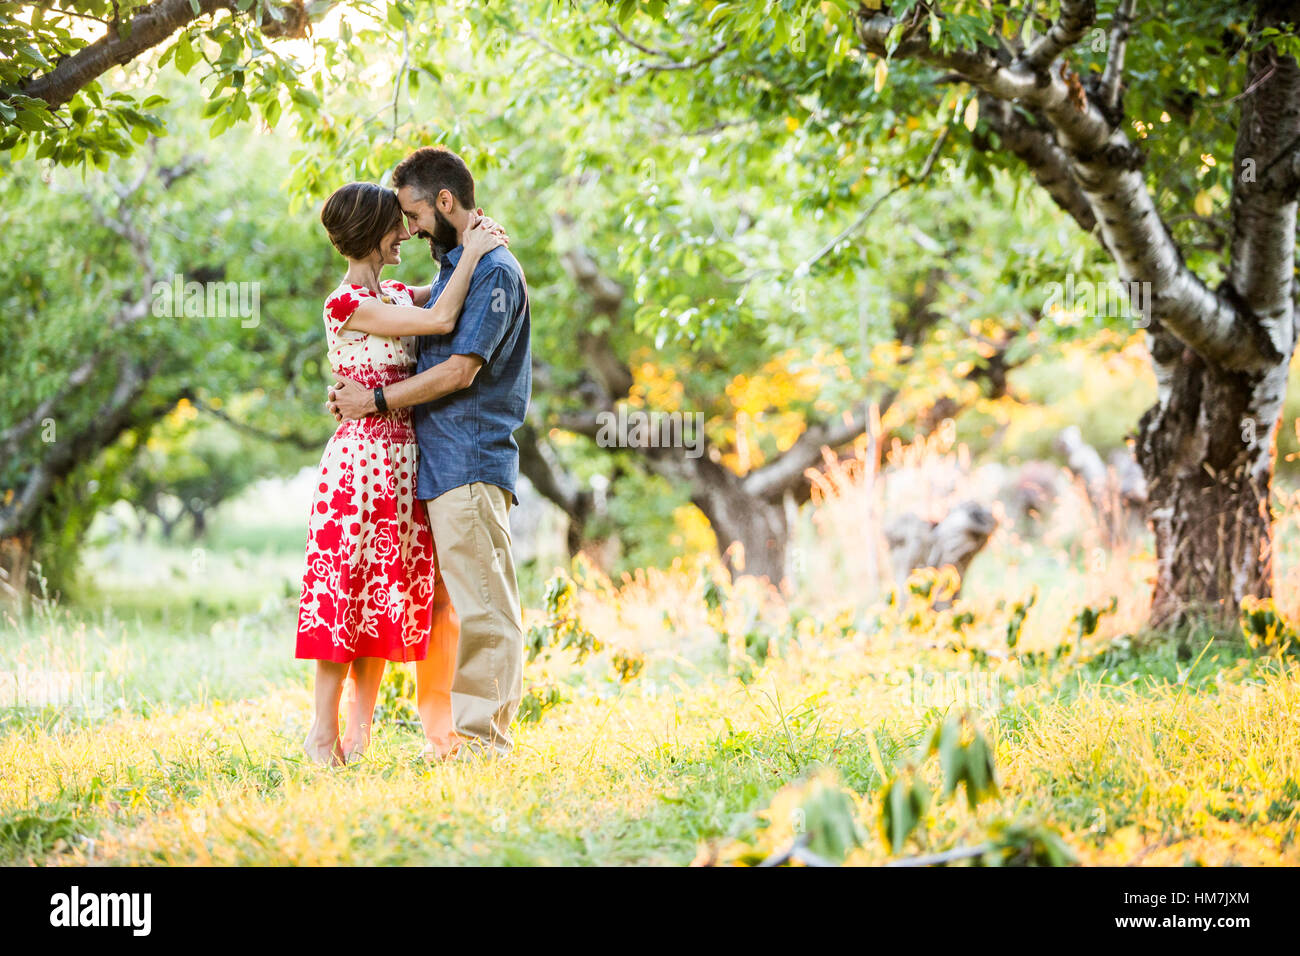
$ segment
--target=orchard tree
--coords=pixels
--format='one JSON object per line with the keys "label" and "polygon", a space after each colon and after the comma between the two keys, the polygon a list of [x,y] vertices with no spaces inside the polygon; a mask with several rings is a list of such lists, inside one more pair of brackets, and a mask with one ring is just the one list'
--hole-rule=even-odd
{"label": "orchard tree", "polygon": [[129,465],[119,474],[116,485],[106,488],[107,494],[115,494],[135,508],[143,535],[152,519],[158,523],[164,539],[170,540],[185,521],[193,538],[201,538],[208,530],[208,517],[215,508],[239,495],[256,481],[314,463],[319,448],[313,443],[296,457],[282,436],[273,443],[231,424],[224,414],[206,413],[183,397],[169,415],[142,434],[145,440],[130,447]]}
{"label": "orchard tree", "polygon": [[[659,477],[701,509],[728,557],[744,553],[743,571],[779,581],[785,574],[791,514],[812,492],[806,470],[823,462],[823,447],[841,448],[864,434],[873,402],[889,430],[929,429],[977,402],[1007,396],[1007,372],[1026,358],[1037,323],[1022,304],[1064,255],[1091,269],[1094,255],[1079,255],[1040,203],[1024,199],[1015,224],[1004,222],[999,206],[1015,196],[1007,176],[990,185],[990,197],[970,195],[943,147],[964,116],[951,116],[916,156],[904,136],[877,148],[851,181],[827,183],[820,165],[853,163],[853,150],[827,154],[821,141],[793,149],[781,138],[755,140],[749,121],[690,124],[654,89],[620,81],[616,58],[630,49],[620,37],[588,27],[579,39],[608,59],[611,68],[581,62],[586,49],[563,53],[549,39],[559,24],[522,25],[470,4],[468,41],[440,21],[417,17],[399,50],[386,23],[356,30],[352,46],[334,48],[322,114],[334,120],[308,129],[299,163],[302,188],[325,189],[337,165],[379,179],[412,143],[445,140],[463,152],[477,176],[480,200],[512,229],[512,248],[525,264],[534,303],[534,399],[529,424],[518,433],[523,473],[571,517],[571,547],[577,548],[603,497],[646,488],[620,479],[640,472]],[[619,409],[704,416],[699,446],[607,446],[600,434]],[[392,87],[373,90],[374,112],[346,103],[349,75],[392,75]],[[615,480],[601,495],[587,483],[593,469]],[[934,179],[934,193],[913,188]],[[1014,243],[1011,259],[998,243]]]}
{"label": "orchard tree", "polygon": [[[1051,307],[1053,284],[1114,278],[1140,291],[1141,315],[1085,317],[1085,323],[1144,329],[1159,389],[1156,403],[1137,425],[1136,450],[1147,479],[1158,563],[1151,617],[1159,625],[1204,612],[1232,614],[1243,596],[1272,590],[1270,495],[1277,428],[1294,341],[1296,196],[1300,183],[1300,96],[1295,3],[1005,2],[790,0],[779,4],[638,2],[387,4],[382,22],[342,4],[335,24],[290,58],[271,6],[160,2],[152,4],[15,4],[2,13],[1,146],[60,162],[102,165],[156,128],[150,71],[200,69],[207,101],[205,121],[215,133],[255,114],[272,126],[286,109],[296,114],[295,190],[309,200],[346,178],[380,178],[411,145],[450,142],[508,203],[529,260],[530,288],[585,327],[539,322],[540,352],[584,401],[619,400],[620,368],[596,344],[603,334],[629,369],[634,337],[667,354],[744,353],[743,342],[774,353],[783,336],[855,337],[864,312],[889,339],[907,292],[871,279],[902,240],[972,255],[960,236],[898,222],[898,199],[941,188],[956,206],[962,185],[1002,207],[1003,223],[1025,217],[1029,194],[1007,199],[1006,176],[1051,201],[1075,240],[1041,244],[1008,228],[1001,248],[1005,295],[1043,313],[1023,323],[1036,343],[1079,332],[1079,316]],[[116,94],[99,82],[114,62],[142,72]],[[169,32],[124,19],[167,9],[181,15]],[[551,246],[555,211],[572,224],[573,247]],[[940,286],[968,286],[981,296],[989,287],[958,268]],[[1012,329],[970,335],[968,347],[984,353]],[[845,420],[822,409],[803,424],[810,435]],[[830,388],[830,405],[854,414],[850,390]],[[858,336],[848,364],[858,369],[874,338]],[[322,4],[311,4],[295,33],[321,22]],[[536,142],[559,150],[559,163],[537,159]],[[563,410],[546,402],[541,438]],[[944,291],[931,309],[944,316],[953,299]],[[1017,314],[995,299],[985,316]],[[861,309],[860,297],[892,300]],[[995,378],[1006,362],[985,360]]]}
{"label": "orchard tree", "polygon": [[[714,2],[687,5],[625,2],[578,4],[583,16],[553,17],[548,3],[496,15],[499,33],[532,40],[553,77],[550,92],[579,90],[593,109],[649,100],[672,105],[685,128],[737,131],[722,147],[740,155],[782,147],[823,179],[822,208],[838,201],[874,155],[899,156],[915,170],[941,134],[971,186],[984,187],[1002,167],[1042,190],[1078,230],[1078,243],[1108,258],[1123,288],[1137,290],[1149,307],[1128,325],[1145,329],[1158,387],[1157,403],[1137,423],[1136,452],[1146,477],[1158,558],[1151,619],[1158,626],[1201,614],[1232,615],[1245,595],[1270,595],[1273,575],[1270,500],[1275,440],[1296,333],[1295,239],[1300,167],[1299,3],[1065,1],[1053,2],[787,2],[780,5]],[[820,267],[832,269],[853,258],[853,243],[834,240]],[[1039,274],[1034,279],[1064,282],[1078,268],[1064,255],[1055,276]],[[637,295],[648,307],[656,298],[653,278]],[[719,318],[703,310],[688,319],[697,328]],[[1052,296],[1044,281],[1035,296],[1040,304]]]}
{"label": "orchard tree", "polygon": [[[309,114],[319,102],[315,93],[303,83],[301,75],[307,63],[279,51],[270,41],[304,38],[333,3],[271,0],[49,0],[0,5],[0,149],[20,158],[31,147],[36,157],[64,165],[108,167],[110,155],[124,156],[164,126],[159,108],[166,99],[147,86],[157,85],[156,73],[169,70],[188,75],[200,63],[199,77],[211,80],[206,112],[218,130],[253,116],[253,108],[273,127],[286,104]],[[145,81],[121,88],[106,88],[103,79],[124,66]]]}
{"label": "orchard tree", "polygon": [[[183,401],[213,420],[221,418],[290,447],[319,449],[331,429],[318,413],[324,358],[320,337],[320,290],[333,281],[337,259],[305,222],[284,216],[285,201],[273,174],[289,171],[272,144],[235,132],[219,146],[189,135],[149,143],[106,173],[43,169],[28,160],[12,164],[0,188],[0,251],[12,265],[0,278],[0,334],[5,342],[6,374],[19,384],[0,397],[0,539],[11,588],[20,588],[34,559],[60,584],[66,579],[83,533],[97,509],[115,500],[151,434]],[[232,148],[263,173],[255,183],[227,161]],[[195,128],[182,94],[172,124],[182,134]]]}

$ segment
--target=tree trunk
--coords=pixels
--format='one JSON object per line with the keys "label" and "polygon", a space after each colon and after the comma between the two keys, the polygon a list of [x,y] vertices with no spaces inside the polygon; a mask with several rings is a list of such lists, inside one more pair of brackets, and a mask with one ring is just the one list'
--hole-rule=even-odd
{"label": "tree trunk", "polygon": [[28,576],[32,564],[33,550],[33,537],[31,533],[24,533],[0,540],[0,599],[24,606],[28,592]]}
{"label": "tree trunk", "polygon": [[[740,479],[716,463],[709,462],[703,467],[698,468],[691,495],[692,501],[707,517],[715,533],[725,565],[733,577],[743,574],[758,577],[766,577],[773,585],[780,586],[786,575],[786,560],[790,532],[784,504],[780,501],[770,501],[748,493],[742,488]],[[737,554],[736,543],[744,550]]]}
{"label": "tree trunk", "polygon": [[[785,578],[785,556],[789,548],[790,534],[783,507],[766,502],[744,501],[727,504],[723,510],[708,510],[697,501],[718,538],[718,548],[723,554],[723,560],[733,577],[743,574],[769,580],[778,587]],[[736,550],[736,544],[741,545],[743,560]]]}
{"label": "tree trunk", "polygon": [[[954,567],[962,584],[973,558],[984,548],[997,526],[997,521],[989,510],[973,500],[957,504],[941,521],[931,521],[913,513],[905,513],[890,520],[884,528],[898,592],[904,593],[912,571],[923,568]],[[961,592],[960,582],[950,598],[936,600],[933,606],[938,610],[947,609]]]}
{"label": "tree trunk", "polygon": [[1224,371],[1174,342],[1167,334],[1153,336],[1153,356],[1161,372],[1159,400],[1140,420],[1137,454],[1148,484],[1148,516],[1156,539],[1157,573],[1153,594],[1151,624],[1157,627],[1177,626],[1194,617],[1208,617],[1224,624],[1235,619],[1244,596],[1268,597],[1273,593],[1272,532],[1269,499],[1275,452],[1274,439],[1287,384],[1288,363],[1284,361],[1261,373]]}

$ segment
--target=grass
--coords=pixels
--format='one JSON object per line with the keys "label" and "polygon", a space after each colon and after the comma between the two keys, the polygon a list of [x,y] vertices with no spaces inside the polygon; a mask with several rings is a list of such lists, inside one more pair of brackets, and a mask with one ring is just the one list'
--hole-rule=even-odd
{"label": "grass", "polygon": [[[972,675],[969,653],[934,650],[920,655],[899,637],[818,633],[764,663],[746,681],[721,673],[665,683],[647,679],[574,698],[518,729],[518,749],[508,760],[481,766],[427,765],[418,760],[419,733],[403,725],[382,724],[367,762],[332,772],[303,763],[298,748],[310,711],[309,689],[301,671],[271,678],[233,664],[251,644],[205,643],[202,655],[244,692],[177,704],[166,676],[149,693],[142,678],[132,698],[101,720],[10,719],[0,740],[0,858],[10,864],[318,864],[323,863],[684,864],[708,841],[753,841],[761,829],[760,813],[781,789],[826,766],[861,800],[866,821],[882,777],[873,763],[869,734],[887,772],[915,747],[938,713],[973,685],[910,681],[907,674]],[[915,852],[967,842],[995,817],[1033,817],[1060,829],[1084,862],[1296,863],[1300,759],[1293,742],[1299,711],[1296,664],[1207,653],[1194,673],[1166,644],[1111,668],[1099,657],[1079,667],[1026,668],[1004,661],[982,713],[1002,777],[1002,798],[973,812],[961,805],[935,809],[917,836]],[[889,855],[874,838],[861,862],[883,862]],[[264,628],[264,644],[280,644],[284,628]]]}
{"label": "grass", "polygon": [[[0,862],[19,865],[248,864],[688,864],[704,853],[732,860],[738,847],[768,853],[794,834],[784,815],[816,778],[846,793],[862,840],[847,862],[868,864],[979,843],[1009,825],[1055,830],[1079,863],[1108,865],[1300,863],[1299,663],[1293,656],[1257,655],[1233,632],[1157,639],[1140,631],[1139,552],[1088,574],[1061,561],[1062,540],[1026,542],[999,531],[974,586],[951,612],[891,606],[862,574],[858,590],[819,590],[816,567],[785,597],[745,580],[720,584],[721,605],[708,608],[702,574],[719,574],[715,565],[687,563],[610,582],[585,564],[574,569],[581,622],[606,645],[583,661],[553,649],[528,664],[525,688],[558,687],[560,701],[517,727],[517,750],[507,759],[486,764],[425,765],[402,683],[386,681],[373,747],[364,763],[332,771],[304,763],[300,749],[311,711],[310,666],[291,658],[294,560],[287,543],[255,550],[256,533],[232,527],[225,546],[210,545],[201,574],[188,575],[191,549],[132,543],[116,565],[149,569],[151,580],[98,567],[92,610],[54,603],[0,623],[0,668],[103,673],[102,714],[55,708],[0,710]],[[877,830],[881,785],[910,766],[931,729],[952,707],[969,711],[993,749],[1000,791],[974,807],[956,799],[931,801],[904,845],[891,852]],[[1110,592],[1121,600],[1081,649],[1074,644],[1071,616]],[[1041,593],[1014,651],[1006,646],[1007,607],[1033,587]],[[850,531],[821,539],[830,560],[851,572],[859,543]],[[640,674],[623,682],[611,664],[616,653],[642,660]],[[924,764],[916,772],[938,790],[938,767]],[[542,617],[535,592],[525,625]],[[1068,532],[1087,547],[1087,528]]]}

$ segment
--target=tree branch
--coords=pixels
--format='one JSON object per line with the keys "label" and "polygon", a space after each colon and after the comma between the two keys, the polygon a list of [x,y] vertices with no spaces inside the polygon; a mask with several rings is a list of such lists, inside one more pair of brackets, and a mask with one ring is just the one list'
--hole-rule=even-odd
{"label": "tree branch", "polygon": [[[1057,73],[1036,71],[1022,61],[1004,65],[991,51],[959,49],[946,52],[932,47],[919,21],[905,26],[892,57],[917,59],[940,69],[958,73],[981,90],[998,99],[1028,105],[1049,124],[1100,226],[1101,240],[1116,263],[1122,280],[1150,283],[1153,316],[1193,350],[1227,368],[1246,368],[1272,358],[1254,347],[1245,320],[1227,293],[1216,293],[1187,267],[1179,249],[1161,220],[1140,168],[1144,159],[1125,134],[1098,105],[1089,101],[1078,77],[1063,66]],[[899,22],[887,13],[869,11],[858,15],[857,31],[862,48],[879,56],[890,53],[889,36]]]}
{"label": "tree branch", "polygon": [[515,436],[520,452],[520,469],[538,492],[565,512],[580,528],[592,508],[593,498],[591,492],[582,488],[577,480],[562,467],[548,443],[540,436],[536,427],[531,422],[527,422],[516,431]]}
{"label": "tree branch", "polygon": [[843,241],[859,229],[887,199],[908,186],[925,181],[929,176],[948,138],[950,127],[944,126],[936,139],[921,169],[916,177],[901,177],[899,182],[878,198],[869,206],[849,225],[820,249],[799,265],[793,272],[796,277],[807,275],[813,265],[828,254]]}
{"label": "tree branch", "polygon": [[1137,0],[1121,0],[1113,17],[1109,39],[1109,50],[1106,64],[1099,87],[1103,101],[1112,112],[1118,110],[1127,44],[1131,29]]}
{"label": "tree branch", "polygon": [[[1295,343],[1293,284],[1297,206],[1295,192],[1287,193],[1285,181],[1269,175],[1276,164],[1295,166],[1296,143],[1300,141],[1300,67],[1292,57],[1280,55],[1275,47],[1269,44],[1252,52],[1247,62],[1248,77],[1256,92],[1240,101],[1240,120],[1234,154],[1233,190],[1230,205],[1230,249],[1229,282],[1254,320],[1252,326],[1259,349],[1272,349],[1278,359],[1290,355]],[[1248,161],[1262,168],[1263,174],[1251,178],[1243,174]],[[1259,28],[1277,24],[1276,18],[1265,14],[1255,24]]]}
{"label": "tree branch", "polygon": [[623,41],[639,51],[660,58],[656,61],[640,61],[635,64],[637,68],[650,72],[659,71],[678,71],[695,69],[710,62],[727,49],[727,42],[720,42],[696,59],[679,60],[668,52],[650,47],[635,40],[622,30],[616,21],[610,18],[608,22],[615,34]]}
{"label": "tree branch", "polygon": [[1096,219],[1087,198],[1072,174],[1068,157],[1045,130],[1035,126],[1010,103],[998,100],[986,93],[980,93],[980,115],[1000,138],[1003,146],[1024,163],[1035,180],[1061,209],[1070,215],[1085,232],[1092,232],[1096,226]]}
{"label": "tree branch", "polygon": [[1044,35],[1037,39],[1023,58],[1023,63],[1028,69],[1038,72],[1046,71],[1059,55],[1079,41],[1095,20],[1095,0],[1061,0],[1061,16]]}
{"label": "tree branch", "polygon": [[[623,286],[605,273],[577,236],[572,218],[562,213],[552,215],[553,229],[567,247],[560,257],[562,265],[580,291],[588,297],[592,314],[607,320],[606,326],[613,324],[622,305],[626,292]],[[605,330],[592,331],[590,322],[583,322],[578,329],[579,345],[591,371],[611,401],[623,398],[633,386],[634,379],[628,366],[615,352]]]}
{"label": "tree branch", "polygon": [[52,70],[23,84],[22,93],[45,101],[52,110],[64,105],[80,90],[115,66],[127,64],[146,51],[160,44],[192,22],[221,9],[234,9],[234,0],[158,0],[136,14],[124,29],[110,29],[104,36],[60,61]]}
{"label": "tree branch", "polygon": [[320,448],[328,438],[324,435],[320,436],[307,435],[297,432],[287,432],[279,433],[267,431],[234,418],[224,411],[199,400],[193,400],[192,404],[199,410],[225,423],[240,432],[274,444],[286,444],[302,450],[308,451]]}
{"label": "tree branch", "polygon": [[158,357],[145,367],[125,360],[119,363],[114,389],[89,427],[77,433],[70,439],[51,442],[44,456],[25,477],[22,491],[10,507],[0,509],[0,540],[25,531],[53,488],[76,469],[131,428],[156,418],[170,410],[172,402],[142,410],[134,407],[165,359]]}

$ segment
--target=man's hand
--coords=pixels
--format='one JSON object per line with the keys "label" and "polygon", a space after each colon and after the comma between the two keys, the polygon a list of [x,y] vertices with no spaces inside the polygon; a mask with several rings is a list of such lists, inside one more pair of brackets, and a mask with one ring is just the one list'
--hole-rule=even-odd
{"label": "man's hand", "polygon": [[332,413],[336,421],[358,420],[377,411],[374,401],[373,389],[365,387],[350,379],[341,377],[328,392],[327,410]]}

